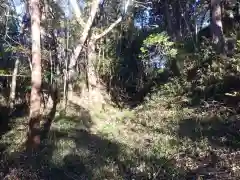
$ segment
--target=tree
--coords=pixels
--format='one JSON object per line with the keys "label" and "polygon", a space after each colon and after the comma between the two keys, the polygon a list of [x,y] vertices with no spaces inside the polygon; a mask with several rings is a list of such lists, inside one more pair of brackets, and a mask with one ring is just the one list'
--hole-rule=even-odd
{"label": "tree", "polygon": [[[69,68],[70,73],[74,70],[76,63],[78,59],[79,55],[80,54],[87,39],[90,31],[93,24],[93,22],[97,13],[99,5],[100,0],[94,0],[92,3],[91,7],[91,11],[87,22],[83,31],[80,39],[78,44],[74,49],[73,53],[70,59]],[[72,75],[70,74],[70,76],[71,77]]]}
{"label": "tree", "polygon": [[[85,44],[87,45],[87,55],[88,53],[86,67],[87,75],[88,94],[82,92],[82,96],[86,96],[90,97],[88,99],[95,101],[97,98],[99,103],[104,101],[100,88],[101,90],[102,86],[99,84],[97,75],[95,71],[94,64],[96,61],[97,56],[96,51],[96,41],[104,36],[108,33],[118,24],[122,21],[122,17],[120,17],[116,20],[107,28],[102,33],[97,35],[90,31],[93,25],[96,21],[96,16],[99,9],[99,6],[100,0],[94,0],[91,6],[90,15],[86,23],[81,36],[78,44],[74,49],[73,53],[70,59],[69,68],[69,77],[71,78],[76,74],[74,69],[79,56],[82,51]],[[77,19],[79,23],[82,23],[82,19],[79,16],[78,10],[73,11],[75,12]],[[71,92],[72,86],[70,82],[69,84],[69,88],[70,92]],[[71,93],[70,95],[71,98]]]}
{"label": "tree", "polygon": [[221,9],[221,4],[220,6],[221,0],[211,0],[211,13],[210,11],[211,17],[211,27],[212,39],[213,43],[216,47],[216,49],[219,53],[223,53],[224,49],[224,43],[223,30],[223,26],[221,18],[222,14]]}
{"label": "tree", "polygon": [[32,62],[31,87],[30,108],[29,123],[28,142],[30,146],[30,147],[37,148],[40,143],[40,122],[41,118],[40,113],[41,95],[40,95],[42,79],[41,74],[41,53],[40,32],[40,0],[30,0],[29,2],[29,6],[31,18],[31,24],[32,46]]}
{"label": "tree", "polygon": [[20,62],[18,56],[15,61],[14,68],[12,76],[12,80],[10,93],[9,98],[9,105],[11,109],[13,108],[16,95],[16,89],[17,81],[17,77],[19,62]]}

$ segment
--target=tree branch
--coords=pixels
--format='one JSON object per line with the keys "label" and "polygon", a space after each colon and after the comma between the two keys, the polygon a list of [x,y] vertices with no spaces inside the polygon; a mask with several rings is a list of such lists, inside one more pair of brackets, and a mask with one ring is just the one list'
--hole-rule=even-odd
{"label": "tree branch", "polygon": [[86,41],[92,26],[94,20],[99,7],[99,4],[101,0],[94,0],[94,2],[92,3],[90,16],[89,17],[84,29],[78,45],[76,46],[70,59],[69,68],[69,70],[72,70],[76,64],[78,57],[81,52]]}
{"label": "tree branch", "polygon": [[[0,74],[0,77],[12,77],[14,75],[12,74]],[[15,75],[18,77],[32,77],[29,75]]]}
{"label": "tree branch", "polygon": [[109,33],[110,31],[122,21],[122,17],[119,17],[115,22],[111,24],[108,28],[101,33],[102,34],[96,35],[94,36],[94,40],[97,40]]}
{"label": "tree branch", "polygon": [[85,23],[82,18],[82,14],[78,5],[77,1],[75,0],[70,0],[71,5],[74,11],[74,13],[76,17],[77,22],[82,26],[86,25],[85,24]]}

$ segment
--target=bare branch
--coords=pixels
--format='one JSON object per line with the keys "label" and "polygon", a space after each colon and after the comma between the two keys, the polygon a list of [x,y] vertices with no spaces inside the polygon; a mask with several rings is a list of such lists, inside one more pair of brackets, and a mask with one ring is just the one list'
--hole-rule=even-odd
{"label": "bare branch", "polygon": [[69,68],[70,70],[73,69],[76,64],[78,57],[81,52],[86,41],[90,31],[95,17],[99,7],[99,4],[101,0],[94,0],[93,4],[92,2],[91,12],[87,22],[84,29],[78,45],[76,46],[70,59]]}
{"label": "bare branch", "polygon": [[[122,21],[122,16],[121,16],[113,23],[105,30],[100,34],[99,35],[95,35],[94,40],[97,40],[104,36],[108,33],[116,26]],[[129,4],[130,4],[130,0],[127,0],[126,4],[125,5],[125,14],[127,12]]]}
{"label": "bare branch", "polygon": [[110,31],[122,21],[122,17],[119,17],[115,22],[111,24],[108,28],[101,33],[102,34],[96,35],[95,34],[94,39],[97,40],[109,33]]}

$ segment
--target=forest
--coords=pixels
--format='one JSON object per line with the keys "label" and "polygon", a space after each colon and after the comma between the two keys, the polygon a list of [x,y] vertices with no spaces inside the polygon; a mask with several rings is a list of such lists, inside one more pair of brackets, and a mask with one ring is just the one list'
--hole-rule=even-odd
{"label": "forest", "polygon": [[89,0],[0,0],[0,179],[5,180],[146,180],[235,180],[240,179],[240,5],[240,0]]}

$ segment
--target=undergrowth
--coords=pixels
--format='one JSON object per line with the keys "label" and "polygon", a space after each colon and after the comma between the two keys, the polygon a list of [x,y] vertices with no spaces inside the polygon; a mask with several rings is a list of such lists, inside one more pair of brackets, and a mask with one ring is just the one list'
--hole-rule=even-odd
{"label": "undergrowth", "polygon": [[240,163],[238,162],[239,148],[238,137],[239,139],[238,127],[238,114],[229,114],[227,117],[228,109],[223,110],[226,113],[218,114],[220,107],[216,104],[207,106],[191,106],[191,98],[186,94],[184,94],[178,84],[177,79],[161,86],[152,94],[146,97],[145,101],[135,109],[125,109],[121,110],[108,105],[104,109],[86,109],[76,104],[69,103],[67,114],[57,112],[47,139],[43,140],[41,150],[34,158],[25,152],[23,143],[27,129],[27,119],[23,118],[11,119],[11,129],[3,135],[1,139],[2,151],[2,173],[1,177],[12,176],[16,176],[23,179],[27,177],[31,179],[81,179],[184,179],[201,178],[206,179],[239,177],[239,169]]}

